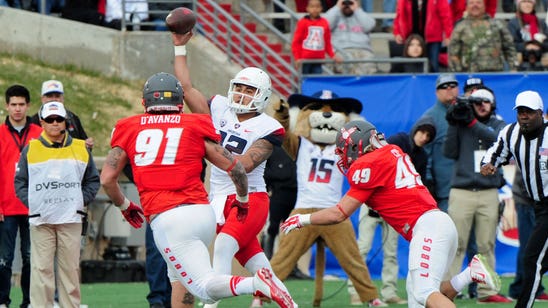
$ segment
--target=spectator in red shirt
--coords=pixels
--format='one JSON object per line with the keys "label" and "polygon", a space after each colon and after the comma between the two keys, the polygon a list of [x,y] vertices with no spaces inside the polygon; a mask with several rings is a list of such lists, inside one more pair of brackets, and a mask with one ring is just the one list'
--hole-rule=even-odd
{"label": "spectator in red shirt", "polygon": [[2,157],[2,164],[0,164],[0,307],[7,307],[11,304],[10,294],[13,262],[17,235],[19,232],[22,263],[21,282],[22,301],[20,307],[27,307],[30,303],[29,289],[30,285],[30,238],[28,208],[17,198],[14,186],[14,179],[17,162],[19,161],[20,153],[30,140],[38,138],[42,131],[41,127],[32,123],[27,113],[30,107],[30,94],[27,88],[21,85],[12,85],[5,92],[7,115],[4,122],[0,126],[0,157]]}
{"label": "spectator in red shirt", "polygon": [[335,54],[331,41],[331,33],[328,21],[320,15],[322,11],[322,5],[320,0],[309,0],[307,7],[308,14],[298,21],[293,38],[292,45],[292,51],[296,66],[304,74],[322,74],[322,63],[302,63],[302,60],[325,59],[326,53],[338,63],[343,59]]}
{"label": "spectator in red shirt", "polygon": [[442,44],[446,46],[449,44],[451,35],[453,29],[452,16],[449,4],[447,0],[423,0],[420,6],[416,0],[398,0],[393,32],[396,43],[403,44],[409,35],[413,33],[419,34],[425,39],[427,50],[427,54],[429,59],[432,72],[439,72],[439,62],[438,60]]}

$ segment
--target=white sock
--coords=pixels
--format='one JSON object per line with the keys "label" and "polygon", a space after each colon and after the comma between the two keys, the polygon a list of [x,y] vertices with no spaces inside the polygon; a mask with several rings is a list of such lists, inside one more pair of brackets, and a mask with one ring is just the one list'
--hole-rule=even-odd
{"label": "white sock", "polygon": [[268,259],[264,253],[260,252],[255,255],[251,258],[249,259],[245,265],[245,267],[249,272],[254,273],[262,268],[268,268],[271,272],[273,276],[272,277],[272,278],[280,288],[289,294],[289,292],[285,285],[283,283],[275,274]]}
{"label": "white sock", "polygon": [[457,292],[461,292],[466,286],[472,282],[472,280],[469,267],[466,268],[460,273],[453,277],[450,281],[450,282],[453,287]]}
{"label": "white sock", "polygon": [[239,249],[237,241],[231,236],[225,233],[220,232],[215,241],[214,247],[213,262],[213,269],[218,273],[227,274],[231,274],[232,270],[232,260],[234,256]]}
{"label": "white sock", "polygon": [[243,279],[237,284],[236,283],[235,290],[237,295],[244,294],[253,294],[255,290],[254,291],[253,282],[253,278],[251,277],[247,277]]}
{"label": "white sock", "polygon": [[253,282],[253,277],[244,277],[224,275],[214,275],[208,282],[206,286],[206,291],[211,298],[216,301],[229,297],[236,295],[252,294],[254,293]]}
{"label": "white sock", "polygon": [[268,259],[264,253],[262,252],[261,252],[256,254],[248,260],[244,266],[246,270],[247,270],[251,273],[254,273],[261,269],[266,267],[272,271],[272,269]]}

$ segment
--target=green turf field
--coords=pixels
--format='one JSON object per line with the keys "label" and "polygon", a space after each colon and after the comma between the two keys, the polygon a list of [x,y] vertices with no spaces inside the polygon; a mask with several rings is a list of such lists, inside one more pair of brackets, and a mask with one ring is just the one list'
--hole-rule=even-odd
{"label": "green turf field", "polygon": [[[147,283],[98,283],[94,284],[82,284],[82,303],[87,304],[89,308],[106,308],[110,307],[121,308],[147,308],[146,296],[148,291]],[[324,289],[324,299],[320,307],[331,308],[359,307],[349,305],[349,296],[346,289],[346,284],[344,280],[337,281],[325,281]],[[289,280],[285,283],[300,307],[312,307],[312,302],[314,290],[313,281]],[[249,307],[251,300],[251,296],[242,296],[224,300],[220,303],[219,307]],[[478,304],[473,300],[463,300],[457,299],[456,302],[457,307],[469,308],[476,307],[513,307],[515,304]],[[12,290],[12,307],[19,307],[21,295],[19,287]],[[507,294],[508,285],[513,279],[506,277],[502,279],[503,284],[502,289],[502,293]],[[406,298],[404,279],[399,281],[400,291],[400,297]],[[548,303],[536,303],[535,307],[548,307]],[[263,307],[267,308],[272,307],[278,307],[274,304],[265,304]],[[406,307],[406,305],[391,305],[391,307]],[[375,280],[376,285],[380,287],[380,281]],[[199,303],[195,307],[202,307]]]}

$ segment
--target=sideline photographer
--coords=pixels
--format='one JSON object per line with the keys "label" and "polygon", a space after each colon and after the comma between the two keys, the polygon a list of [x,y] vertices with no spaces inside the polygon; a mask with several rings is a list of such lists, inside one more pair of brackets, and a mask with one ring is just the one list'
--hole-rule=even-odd
{"label": "sideline photographer", "polygon": [[[449,202],[448,213],[456,225],[458,236],[458,244],[457,252],[448,276],[453,276],[461,270],[473,222],[475,225],[475,238],[477,245],[478,253],[486,257],[489,266],[495,268],[494,250],[495,246],[496,228],[498,223],[499,209],[498,188],[505,184],[502,172],[490,177],[482,177],[480,173],[480,163],[485,152],[495,141],[499,132],[505,125],[504,121],[495,116],[495,98],[493,92],[486,87],[482,87],[467,97],[461,96],[457,97],[456,102],[448,108],[446,118],[449,124],[443,150],[444,155],[455,160],[449,196]],[[478,302],[485,303],[503,303],[511,301],[494,291],[478,285]]]}
{"label": "sideline photographer", "polygon": [[[451,126],[462,126],[471,127],[479,120],[487,120],[494,112],[495,106],[493,93],[484,88],[477,90],[468,97],[464,96],[458,96],[455,103],[449,107],[446,115],[446,119]],[[488,103],[490,105],[483,106],[484,103]]]}

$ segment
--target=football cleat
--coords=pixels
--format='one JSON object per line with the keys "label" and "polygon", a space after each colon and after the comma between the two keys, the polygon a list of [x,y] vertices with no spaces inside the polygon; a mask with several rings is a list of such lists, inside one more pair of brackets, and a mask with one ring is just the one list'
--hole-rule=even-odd
{"label": "football cleat", "polygon": [[490,288],[498,292],[501,287],[501,282],[499,276],[490,268],[485,259],[482,255],[478,254],[473,257],[473,258],[469,265],[470,269],[470,273],[473,281],[478,283],[485,284]]}
{"label": "football cleat", "polygon": [[478,299],[477,302],[479,304],[498,303],[510,303],[513,301],[512,300],[500,294],[496,294],[494,295],[488,296],[484,298]]}
{"label": "football cleat", "polygon": [[368,302],[368,307],[388,307],[388,304],[387,304],[378,298],[376,298]]}
{"label": "football cleat", "polygon": [[260,297],[265,297],[269,298],[278,304],[281,308],[295,308],[299,306],[293,301],[291,296],[282,288],[277,284],[269,268],[261,268],[255,275],[253,281],[253,285],[255,289],[253,296]]}

